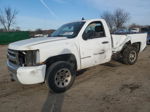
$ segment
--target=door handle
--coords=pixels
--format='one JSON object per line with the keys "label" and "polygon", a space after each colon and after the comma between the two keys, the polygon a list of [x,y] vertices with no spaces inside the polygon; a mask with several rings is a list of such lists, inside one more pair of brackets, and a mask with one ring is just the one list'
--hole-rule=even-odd
{"label": "door handle", "polygon": [[102,44],[108,44],[109,42],[110,41],[106,41],[102,42]]}

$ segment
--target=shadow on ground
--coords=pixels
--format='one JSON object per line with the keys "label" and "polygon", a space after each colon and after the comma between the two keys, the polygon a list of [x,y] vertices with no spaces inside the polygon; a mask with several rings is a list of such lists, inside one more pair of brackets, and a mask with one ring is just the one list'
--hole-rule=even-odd
{"label": "shadow on ground", "polygon": [[41,111],[42,112],[61,112],[62,110],[63,103],[64,101],[64,94],[66,93],[63,93],[59,94],[61,93],[57,94],[58,93],[49,92],[46,100]]}

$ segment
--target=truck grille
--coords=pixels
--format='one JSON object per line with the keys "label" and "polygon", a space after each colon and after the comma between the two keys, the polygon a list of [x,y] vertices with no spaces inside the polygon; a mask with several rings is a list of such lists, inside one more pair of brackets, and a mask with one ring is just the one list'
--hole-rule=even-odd
{"label": "truck grille", "polygon": [[19,66],[18,52],[19,51],[8,49],[7,57],[9,62],[9,63],[14,65]]}

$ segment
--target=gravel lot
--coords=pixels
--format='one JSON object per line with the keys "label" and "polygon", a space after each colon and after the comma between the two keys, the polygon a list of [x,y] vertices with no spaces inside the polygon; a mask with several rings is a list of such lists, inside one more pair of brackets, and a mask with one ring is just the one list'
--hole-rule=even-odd
{"label": "gravel lot", "polygon": [[16,82],[11,82],[10,79],[9,74],[7,70],[6,63],[6,56],[7,46],[0,46],[0,112],[150,112],[150,46],[147,47],[146,50],[139,55],[139,58],[136,64],[131,66],[122,64],[113,60],[109,63],[90,68],[79,72],[75,83],[72,88],[68,91],[64,93],[60,94],[56,94],[48,91],[45,84],[41,84],[26,86],[20,84]]}

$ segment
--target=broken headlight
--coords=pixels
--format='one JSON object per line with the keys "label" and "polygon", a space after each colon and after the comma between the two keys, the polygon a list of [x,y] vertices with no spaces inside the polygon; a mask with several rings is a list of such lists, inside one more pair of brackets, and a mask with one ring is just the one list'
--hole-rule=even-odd
{"label": "broken headlight", "polygon": [[20,51],[19,54],[18,59],[19,57],[19,64],[22,66],[33,66],[37,64],[37,56],[38,50],[29,50],[27,51]]}

